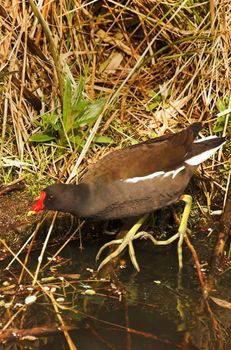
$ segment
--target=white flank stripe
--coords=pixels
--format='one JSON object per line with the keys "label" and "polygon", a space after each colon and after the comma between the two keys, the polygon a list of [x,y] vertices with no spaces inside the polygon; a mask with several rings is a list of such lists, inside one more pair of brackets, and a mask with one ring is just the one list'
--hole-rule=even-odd
{"label": "white flank stripe", "polygon": [[182,166],[178,168],[167,172],[161,171],[156,172],[149,175],[148,175],[141,177],[137,177],[131,178],[124,180],[124,182],[131,183],[136,183],[140,181],[143,181],[155,178],[156,177],[162,176],[165,177],[172,175],[173,180],[177,174],[184,169],[185,169],[185,166]]}
{"label": "white flank stripe", "polygon": [[225,142],[220,145],[212,149],[206,151],[185,161],[188,165],[194,166],[198,165],[206,160],[214,154]]}
{"label": "white flank stripe", "polygon": [[174,179],[179,172],[185,169],[185,166],[182,166],[178,168],[167,172],[164,174],[164,177],[166,177],[170,175],[172,175],[172,179]]}
{"label": "white flank stripe", "polygon": [[125,182],[132,183],[136,183],[140,181],[143,181],[157,177],[165,174],[165,172],[163,171],[157,171],[159,172],[155,172],[151,174],[141,177],[137,177],[129,178],[123,181]]}

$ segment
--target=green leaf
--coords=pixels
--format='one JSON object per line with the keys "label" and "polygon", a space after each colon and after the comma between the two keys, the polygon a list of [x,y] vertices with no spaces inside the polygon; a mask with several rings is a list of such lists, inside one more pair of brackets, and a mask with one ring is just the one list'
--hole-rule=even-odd
{"label": "green leaf", "polygon": [[78,135],[73,138],[75,139],[70,141],[72,142],[76,145],[78,145],[83,148],[86,142],[83,138],[82,138],[83,137]]}
{"label": "green leaf", "polygon": [[139,143],[139,141],[138,140],[134,138],[130,138],[131,145],[135,145]]}
{"label": "green leaf", "polygon": [[159,106],[160,103],[157,101],[156,102],[150,103],[150,104],[146,106],[146,111],[151,111],[155,109],[155,108]]}
{"label": "green leaf", "polygon": [[224,127],[225,121],[226,116],[221,116],[219,117],[218,117],[214,126],[213,131],[216,133],[223,131]]}
{"label": "green leaf", "polygon": [[87,100],[82,100],[80,101],[79,101],[78,105],[77,105],[72,109],[72,113],[75,119],[75,124],[76,122],[78,126],[78,120],[83,116],[84,112],[87,107],[89,103]]}
{"label": "green leaf", "polygon": [[55,139],[55,137],[41,132],[30,136],[29,141],[36,142],[45,142],[50,141],[54,139]]}
{"label": "green leaf", "polygon": [[43,128],[44,129],[48,128],[49,126],[54,127],[58,121],[59,119],[58,120],[58,115],[54,114],[43,114],[45,115],[41,115],[42,122],[40,124]]}
{"label": "green leaf", "polygon": [[114,142],[112,138],[107,136],[96,135],[94,138],[94,142],[96,143],[105,144],[110,144]]}
{"label": "green leaf", "polygon": [[227,107],[225,101],[220,99],[218,99],[217,102],[217,107],[219,111],[220,112],[224,111]]}
{"label": "green leaf", "polygon": [[63,102],[63,112],[62,114],[63,118],[63,122],[64,128],[67,134],[70,131],[73,125],[74,121],[72,114],[72,91],[71,82],[69,78],[68,79],[67,77],[64,91]]}
{"label": "green leaf", "polygon": [[106,101],[105,99],[101,99],[94,102],[93,102],[86,107],[82,116],[78,121],[78,122],[81,127],[87,124],[89,124],[95,121],[98,117],[102,111]]}
{"label": "green leaf", "polygon": [[152,138],[156,138],[158,136],[156,132],[152,131],[151,132],[149,136],[150,140]]}
{"label": "green leaf", "polygon": [[79,83],[76,88],[73,95],[73,109],[78,109],[79,103],[81,103],[83,100],[83,93],[85,85],[85,82],[81,76]]}

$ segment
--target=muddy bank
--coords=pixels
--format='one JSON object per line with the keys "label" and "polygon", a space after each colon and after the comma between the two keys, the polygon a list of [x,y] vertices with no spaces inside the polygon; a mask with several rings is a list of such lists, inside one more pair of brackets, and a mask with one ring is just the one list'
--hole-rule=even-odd
{"label": "muddy bank", "polygon": [[[4,240],[11,249],[16,252],[24,243],[29,236],[36,228],[37,224],[41,221],[43,214],[28,217],[27,214],[32,204],[35,200],[27,190],[23,187],[19,187],[8,191],[0,190],[0,239]],[[75,229],[77,222],[70,214],[59,214],[55,223],[55,237],[53,237],[51,241],[61,239],[69,232]],[[46,218],[39,230],[39,234],[36,240],[41,241],[46,233],[51,223],[54,213],[47,213]],[[1,249],[0,259],[3,259],[10,254],[5,248]]]}

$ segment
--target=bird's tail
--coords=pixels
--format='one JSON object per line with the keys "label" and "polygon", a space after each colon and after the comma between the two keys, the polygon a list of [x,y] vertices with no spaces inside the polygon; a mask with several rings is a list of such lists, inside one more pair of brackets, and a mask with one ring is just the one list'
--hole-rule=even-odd
{"label": "bird's tail", "polygon": [[190,151],[187,154],[185,158],[185,163],[192,166],[196,166],[203,162],[213,155],[225,142],[225,138],[223,137],[210,136],[197,140],[195,140],[192,144]]}

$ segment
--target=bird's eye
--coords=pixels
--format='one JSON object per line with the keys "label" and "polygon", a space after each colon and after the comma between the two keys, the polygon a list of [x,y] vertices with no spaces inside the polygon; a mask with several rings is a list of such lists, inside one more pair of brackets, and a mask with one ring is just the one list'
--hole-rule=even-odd
{"label": "bird's eye", "polygon": [[49,195],[48,200],[53,200],[54,196],[53,195]]}

